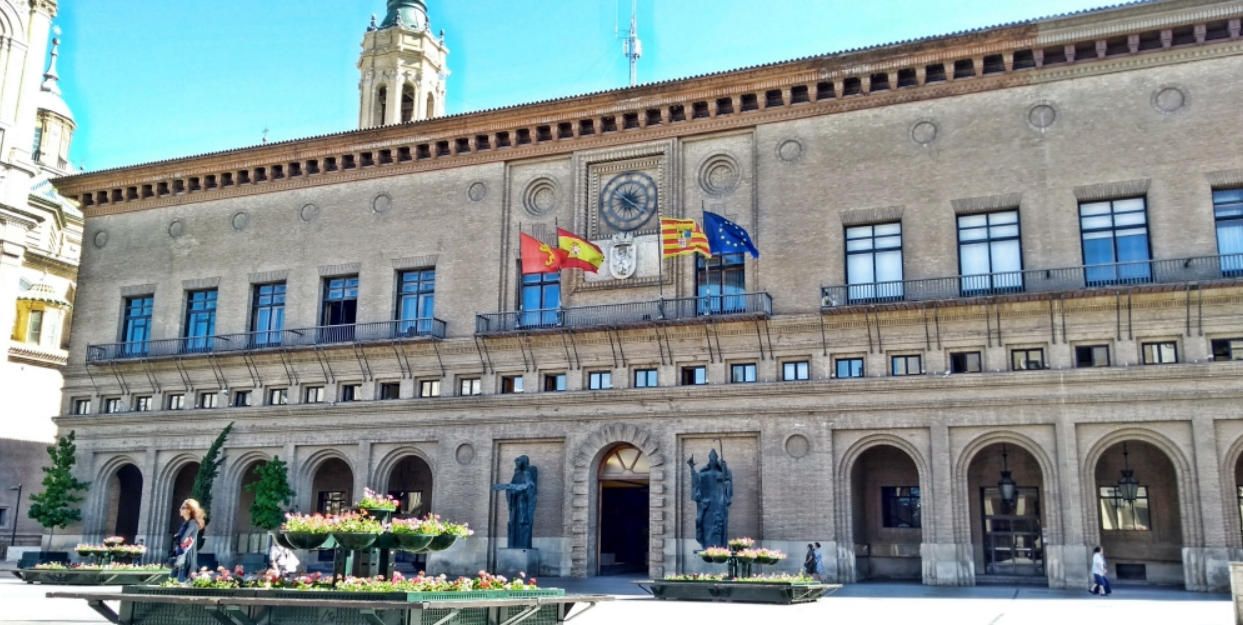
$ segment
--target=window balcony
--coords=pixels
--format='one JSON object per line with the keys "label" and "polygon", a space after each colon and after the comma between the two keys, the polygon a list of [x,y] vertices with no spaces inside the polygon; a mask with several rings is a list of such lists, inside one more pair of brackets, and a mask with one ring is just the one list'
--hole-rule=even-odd
{"label": "window balcony", "polygon": [[220,354],[243,353],[271,349],[287,349],[339,344],[403,341],[425,339],[444,339],[447,323],[436,318],[422,319],[406,320],[245,333],[93,345],[88,346],[87,363],[96,363],[132,359],[173,357],[204,354]]}
{"label": "window balcony", "polygon": [[828,310],[851,306],[883,303],[949,300],[1001,295],[1064,292],[1091,289],[1128,287],[1157,284],[1173,284],[1243,282],[1243,254],[1132,262],[938,278],[821,287],[821,310]]}
{"label": "window balcony", "polygon": [[670,322],[684,322],[702,319],[739,316],[754,317],[769,317],[772,313],[772,298],[764,292],[667,299],[644,302],[538,310],[529,310],[480,314],[476,316],[476,334],[482,335],[507,333],[546,329],[551,330],[605,328],[652,325]]}

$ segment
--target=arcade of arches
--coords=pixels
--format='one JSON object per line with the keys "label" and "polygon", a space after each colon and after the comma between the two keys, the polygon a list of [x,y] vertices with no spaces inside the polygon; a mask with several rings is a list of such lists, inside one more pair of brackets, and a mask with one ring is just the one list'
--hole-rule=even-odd
{"label": "arcade of arches", "polygon": [[[969,542],[961,543],[971,571],[970,581],[1040,579],[1054,586],[1068,586],[1080,567],[1067,559],[1086,557],[1097,543],[1108,555],[1112,575],[1123,581],[1186,584],[1190,578],[1184,548],[1198,539],[1187,527],[1200,519],[1189,517],[1185,498],[1186,464],[1150,439],[1122,438],[1104,444],[1085,460],[1091,462],[1088,486],[1079,494],[1092,508],[1073,507],[1090,525],[1077,552],[1057,543],[1067,530],[1067,514],[1057,511],[1069,501],[1046,472],[1049,461],[1032,452],[1030,443],[994,442],[963,450],[959,463],[965,494],[947,503],[946,486],[927,476],[921,449],[881,441],[856,454],[847,469],[849,512],[836,526],[841,544],[828,535],[813,537],[840,554],[845,543],[854,557],[829,576],[849,580],[879,579],[920,580],[931,584],[929,555],[948,532],[963,531]],[[654,468],[644,452],[628,442],[605,445],[593,461],[589,491],[591,575],[644,572],[650,569],[653,526]],[[189,496],[199,463],[184,462],[163,476],[164,484],[145,485],[145,473],[136,464],[122,463],[100,479],[105,486],[98,500],[104,517],[96,532],[159,545],[179,527],[178,504]],[[455,500],[424,455],[396,453],[375,468],[375,486],[400,501],[399,516],[422,516],[470,505],[471,499]],[[218,509],[234,510],[234,518],[209,526],[209,531],[229,531],[229,539],[212,545],[234,555],[267,551],[267,533],[253,525],[249,512],[254,496],[245,490],[262,460],[251,455],[229,470],[216,499]],[[363,485],[345,456],[327,456],[307,468],[297,500],[299,510],[333,513],[349,509]],[[555,456],[548,456],[543,447],[530,447],[534,464],[540,457],[541,483],[553,486],[541,492],[540,505],[551,522],[540,521],[540,536],[551,536],[560,517],[550,513],[565,500]],[[1232,496],[1232,528],[1243,535],[1243,461],[1235,462],[1223,488]],[[794,555],[788,563],[797,567],[806,540],[766,541]],[[158,495],[158,518],[145,516],[152,490]],[[451,462],[450,480],[463,478],[463,462]],[[952,525],[943,521],[946,505],[954,506]],[[737,464],[751,480],[760,477],[753,469]],[[482,536],[475,549],[487,549]],[[487,504],[486,492],[475,501]],[[430,566],[422,559],[410,566]],[[494,529],[503,536],[503,521]],[[487,525],[473,519],[473,528]],[[735,444],[731,457],[742,452]]]}

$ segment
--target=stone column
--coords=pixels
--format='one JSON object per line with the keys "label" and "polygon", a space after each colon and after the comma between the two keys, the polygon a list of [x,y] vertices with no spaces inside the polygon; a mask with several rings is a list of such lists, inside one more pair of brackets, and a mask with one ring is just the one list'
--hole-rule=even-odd
{"label": "stone column", "polygon": [[[1054,425],[1056,450],[1054,457],[1059,464],[1057,475],[1060,498],[1062,537],[1060,545],[1046,545],[1046,569],[1050,587],[1074,589],[1087,586],[1091,549],[1086,545],[1082,493],[1082,487],[1095,488],[1090,484],[1083,484],[1079,466],[1079,457],[1075,424],[1062,415]],[[1086,477],[1094,483],[1095,476],[1091,474]],[[1044,476],[1045,481],[1055,476]]]}
{"label": "stone column", "polygon": [[[1192,429],[1198,493],[1190,493],[1192,501],[1199,501],[1197,507],[1201,512],[1202,546],[1184,546],[1184,566],[1187,589],[1193,589],[1192,572],[1198,573],[1198,590],[1213,592],[1227,592],[1230,587],[1230,549],[1225,533],[1225,508],[1221,505],[1222,479],[1216,445],[1216,431],[1212,416],[1197,413],[1192,420]],[[1191,519],[1184,519],[1183,523],[1190,523]]]}
{"label": "stone column", "polygon": [[160,504],[159,490],[160,485],[156,483],[158,475],[157,452],[154,447],[148,447],[142,461],[141,469],[143,480],[142,484],[141,503],[138,526],[139,532],[135,540],[144,539],[148,550],[149,557],[157,557],[167,553],[171,544],[171,537],[166,527],[168,518],[155,508]]}
{"label": "stone column", "polygon": [[956,542],[953,498],[953,460],[950,445],[948,426],[944,424],[935,424],[930,431],[930,448],[929,461],[933,491],[921,499],[925,504],[925,519],[930,513],[935,522],[931,535],[925,529],[925,541],[921,546],[921,554],[924,584],[942,586],[974,586],[974,560],[969,530],[966,535],[964,544]]}
{"label": "stone column", "polygon": [[401,94],[404,87],[404,81],[400,72],[395,68],[391,70],[391,76],[387,77],[388,90],[387,95],[386,112],[384,124],[396,124],[401,122]]}

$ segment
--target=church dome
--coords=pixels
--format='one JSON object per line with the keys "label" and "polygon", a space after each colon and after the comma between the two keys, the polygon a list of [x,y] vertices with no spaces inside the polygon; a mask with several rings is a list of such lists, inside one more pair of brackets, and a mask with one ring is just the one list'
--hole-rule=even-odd
{"label": "church dome", "polygon": [[37,96],[37,108],[54,114],[73,122],[74,118],[72,112],[63,98],[58,84],[59,78],[56,68],[60,39],[53,39],[53,45],[50,55],[51,59],[47,70],[44,75],[44,80]]}
{"label": "church dome", "polygon": [[388,9],[385,19],[380,25],[382,29],[400,25],[403,28],[411,30],[426,30],[429,25],[426,6],[423,0],[388,0]]}

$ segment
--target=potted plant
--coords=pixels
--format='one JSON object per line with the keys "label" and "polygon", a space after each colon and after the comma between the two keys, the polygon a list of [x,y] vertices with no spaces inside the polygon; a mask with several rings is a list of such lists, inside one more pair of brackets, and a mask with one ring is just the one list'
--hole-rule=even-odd
{"label": "potted plant", "polygon": [[365,512],[359,513],[345,513],[332,517],[331,526],[332,537],[336,540],[339,545],[348,550],[364,550],[370,548],[385,530],[384,525],[378,520]]}
{"label": "potted plant", "polygon": [[378,493],[368,488],[364,488],[364,498],[354,505],[360,512],[364,512],[368,514],[383,523],[387,523],[399,506],[398,501],[390,496]]}
{"label": "potted plant", "polygon": [[758,549],[754,551],[757,553],[756,562],[762,565],[768,565],[777,564],[788,556],[779,550],[769,549]]}
{"label": "potted plant", "polygon": [[281,532],[287,544],[294,549],[319,549],[329,540],[333,527],[330,518],[318,513],[311,515],[307,515],[296,513],[285,514],[285,521],[281,528]]}
{"label": "potted plant", "polygon": [[726,562],[731,556],[731,550],[720,547],[708,547],[700,552],[700,556],[705,562],[722,563]]}
{"label": "potted plant", "polygon": [[755,545],[755,541],[748,537],[743,537],[741,538],[734,538],[729,540],[727,544],[730,550],[734,551],[738,551],[751,548]]}
{"label": "potted plant", "polygon": [[752,549],[743,549],[738,551],[734,554],[740,563],[749,564],[755,562],[758,557],[757,551]]}
{"label": "potted plant", "polygon": [[390,532],[396,547],[401,550],[413,553],[425,552],[432,541],[438,535],[430,532],[440,529],[434,527],[430,524],[426,524],[420,519],[395,519],[390,524]]}

